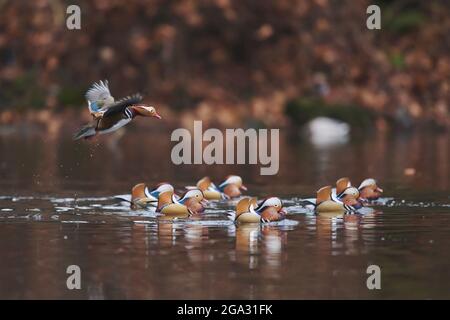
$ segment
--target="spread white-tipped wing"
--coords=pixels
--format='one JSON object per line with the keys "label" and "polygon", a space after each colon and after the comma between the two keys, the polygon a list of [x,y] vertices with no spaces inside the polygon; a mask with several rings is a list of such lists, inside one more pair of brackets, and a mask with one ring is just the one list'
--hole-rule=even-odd
{"label": "spread white-tipped wing", "polygon": [[103,81],[99,81],[98,83],[94,83],[88,91],[87,91],[85,96],[88,102],[90,112],[98,112],[103,106],[98,103],[105,100],[109,100],[114,101],[114,99],[111,95],[108,84],[107,80]]}

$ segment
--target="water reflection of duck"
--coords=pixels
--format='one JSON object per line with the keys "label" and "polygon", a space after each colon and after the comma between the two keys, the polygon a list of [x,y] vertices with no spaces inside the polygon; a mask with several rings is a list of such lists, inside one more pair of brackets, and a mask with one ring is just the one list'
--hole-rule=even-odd
{"label": "water reflection of duck", "polygon": [[283,232],[278,228],[268,225],[264,225],[262,226],[261,227],[261,233],[263,237],[266,251],[269,254],[281,254],[282,247],[285,242],[287,241],[286,234],[287,233]]}
{"label": "water reflection of duck", "polygon": [[[286,234],[280,231],[279,229],[269,225],[251,224],[241,224],[236,227],[235,241],[236,257],[237,261],[246,265],[251,269],[256,268],[260,262],[267,262],[261,266],[266,277],[274,278],[278,278],[278,272],[274,272],[281,266],[281,261],[283,245],[287,241]],[[259,261],[262,257],[263,261]]]}
{"label": "water reflection of duck", "polygon": [[251,198],[247,197],[242,199],[237,203],[236,208],[236,212],[230,213],[228,215],[230,219],[238,223],[258,223],[262,222],[265,223],[273,221],[278,221],[284,219],[286,212],[283,207],[282,203],[280,199],[276,197],[270,197],[264,199],[258,203],[256,198]]}
{"label": "water reflection of duck", "polygon": [[257,247],[258,241],[260,234],[261,229],[259,224],[246,224],[240,225],[236,228],[236,249],[237,251],[254,253],[257,252]]}
{"label": "water reflection of duck", "polygon": [[157,232],[157,239],[160,245],[167,246],[173,246],[181,234],[180,230],[184,227],[180,224],[176,222],[175,217],[163,216],[158,217]]}

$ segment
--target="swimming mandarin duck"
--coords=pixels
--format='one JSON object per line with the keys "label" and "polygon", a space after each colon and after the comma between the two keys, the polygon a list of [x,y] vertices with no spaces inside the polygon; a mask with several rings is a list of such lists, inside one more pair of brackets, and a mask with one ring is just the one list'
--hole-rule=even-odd
{"label": "swimming mandarin duck", "polygon": [[116,102],[110,94],[107,81],[96,84],[85,94],[88,100],[89,109],[93,117],[93,121],[80,129],[74,136],[74,141],[83,138],[87,139],[99,134],[106,134],[117,130],[132,121],[136,116],[161,118],[153,106],[147,106],[143,104],[139,104],[142,100],[142,96],[138,94],[126,97]]}
{"label": "swimming mandarin duck", "polygon": [[132,188],[131,195],[119,195],[114,197],[117,199],[122,200],[130,203],[130,207],[133,209],[142,209],[147,208],[151,206],[156,207],[158,200],[159,194],[169,191],[174,192],[174,188],[171,184],[163,182],[158,184],[151,190],[143,183],[139,183]]}
{"label": "swimming mandarin duck", "polygon": [[379,188],[377,184],[376,180],[372,178],[368,178],[363,181],[358,188],[358,189],[360,193],[360,199],[364,201],[376,200],[380,197],[383,192],[383,189]]}
{"label": "swimming mandarin duck", "polygon": [[138,184],[132,189],[131,200],[132,203],[142,203],[151,205],[156,207],[159,197],[159,195],[164,192],[174,192],[174,188],[171,184],[163,182],[158,184],[150,191],[145,184]]}
{"label": "swimming mandarin duck", "polygon": [[266,223],[274,221],[279,221],[285,219],[286,212],[283,207],[282,202],[279,198],[275,197],[270,197],[264,199],[258,203],[256,198],[245,197],[238,202],[236,206],[236,213],[229,213],[228,216],[230,219],[238,223]]}
{"label": "swimming mandarin duck", "polygon": [[206,176],[201,179],[197,182],[196,187],[188,186],[187,189],[193,189],[197,188],[203,192],[205,199],[210,200],[219,200],[223,199],[228,198],[228,196],[221,192],[217,186],[212,182],[210,178]]}
{"label": "swimming mandarin duck", "polygon": [[204,206],[205,200],[202,191],[198,189],[188,190],[179,200],[175,197],[173,192],[171,191],[162,192],[159,196],[158,203],[156,211],[168,216],[173,216],[188,217],[194,214],[200,213],[204,211]]}
{"label": "swimming mandarin duck", "polygon": [[332,190],[332,186],[325,186],[317,191],[316,199],[308,199],[304,200],[304,204],[308,206],[312,205],[316,212],[351,212],[361,208],[361,203],[357,200],[359,196],[358,188],[350,187],[345,189],[341,195],[340,200],[333,200],[331,196]]}
{"label": "swimming mandarin duck", "polygon": [[242,178],[239,176],[235,175],[231,175],[227,177],[226,177],[225,181],[223,181],[220,185],[219,183],[218,189],[230,198],[233,198],[241,196],[241,190],[242,190],[246,191],[247,189],[244,184],[243,186]]}
{"label": "swimming mandarin duck", "polygon": [[208,202],[207,198],[206,200],[202,191],[198,189],[194,189],[186,192],[181,196],[177,200],[177,202],[186,206],[194,213],[200,213],[204,212],[206,204],[208,203]]}
{"label": "swimming mandarin duck", "polygon": [[340,198],[345,190],[348,188],[352,187],[351,183],[348,177],[344,177],[342,178],[341,178],[336,181],[336,188],[332,188],[332,195],[331,195],[333,200],[340,200]]}
{"label": "swimming mandarin duck", "polygon": [[[351,193],[358,194],[357,198],[358,204],[356,207],[362,206],[363,205],[363,201],[360,197],[359,190],[358,190],[353,186],[352,185],[348,177],[344,177],[339,179],[338,179],[336,183],[336,188],[332,188],[332,200],[339,202],[342,202],[342,198],[347,194],[345,193]],[[349,191],[350,192],[345,192],[345,191]]]}

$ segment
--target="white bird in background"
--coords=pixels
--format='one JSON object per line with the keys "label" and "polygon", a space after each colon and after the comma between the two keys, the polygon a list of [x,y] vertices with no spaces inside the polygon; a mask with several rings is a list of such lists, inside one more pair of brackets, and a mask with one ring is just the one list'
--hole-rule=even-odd
{"label": "white bird in background", "polygon": [[330,118],[326,117],[317,117],[306,124],[306,130],[311,142],[318,147],[327,147],[339,144],[344,144],[348,142],[349,138],[350,131],[350,127],[347,123]]}

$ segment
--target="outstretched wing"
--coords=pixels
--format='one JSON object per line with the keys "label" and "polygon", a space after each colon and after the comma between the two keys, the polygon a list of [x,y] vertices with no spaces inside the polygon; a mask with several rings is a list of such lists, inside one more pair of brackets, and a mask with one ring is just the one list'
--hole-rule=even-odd
{"label": "outstretched wing", "polygon": [[103,105],[103,101],[114,101],[114,99],[111,95],[109,89],[107,80],[104,81],[99,81],[99,83],[94,83],[91,87],[86,93],[86,98],[88,102],[89,109],[91,113],[99,111],[102,107],[106,107]]}
{"label": "outstretched wing", "polygon": [[110,116],[119,113],[123,112],[128,106],[139,103],[142,99],[142,95],[138,94],[134,94],[136,95],[126,97],[116,102],[109,106],[107,110],[104,112],[103,117]]}

